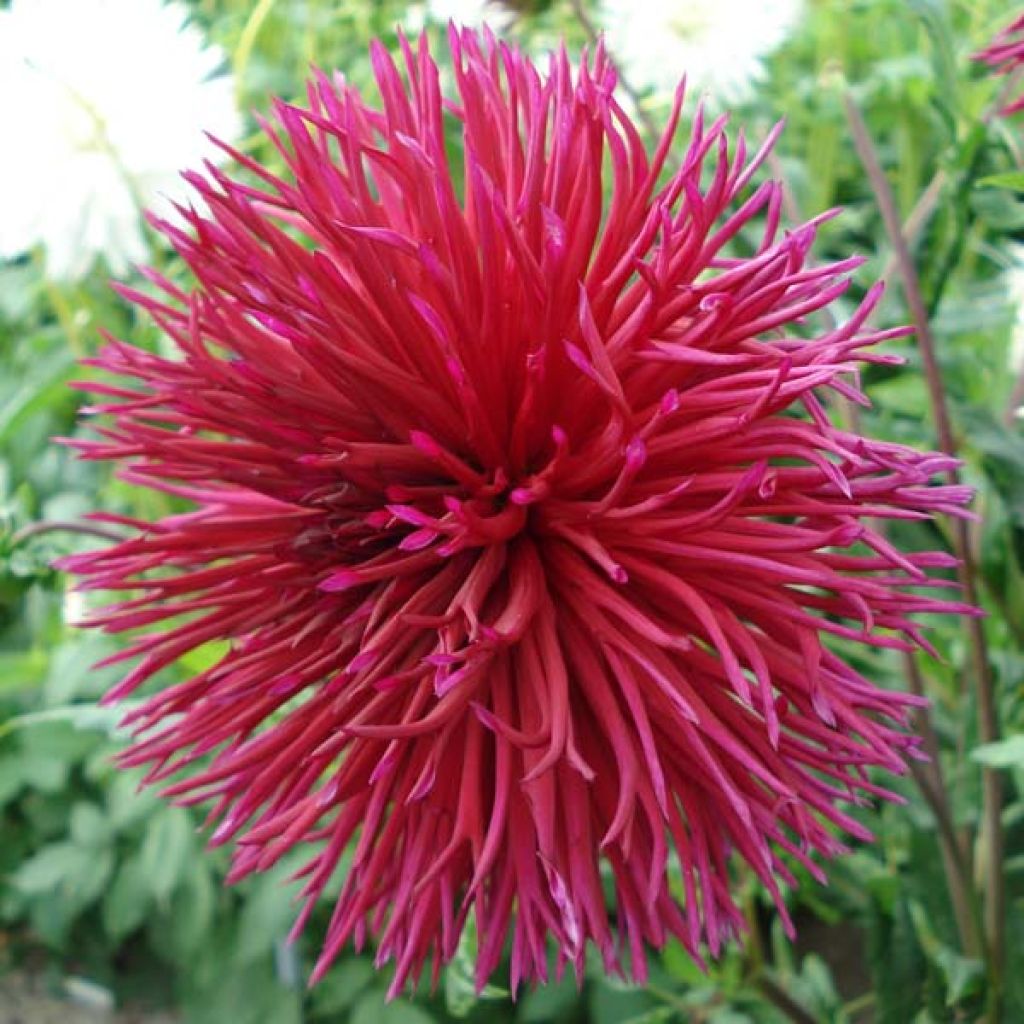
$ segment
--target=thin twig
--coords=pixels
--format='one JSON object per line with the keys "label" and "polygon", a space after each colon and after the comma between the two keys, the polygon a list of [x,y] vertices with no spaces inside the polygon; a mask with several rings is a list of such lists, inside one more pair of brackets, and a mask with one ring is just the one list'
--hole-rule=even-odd
{"label": "thin twig", "polygon": [[[845,101],[847,115],[857,152],[871,183],[890,241],[894,249],[919,347],[940,447],[945,454],[956,457],[957,451],[934,340],[917,273],[900,222],[894,198],[863,117],[851,97],[847,94]],[[994,989],[990,1006],[991,1019],[998,1020],[1005,938],[1002,807],[1002,780],[998,769],[983,767],[983,817],[986,848],[985,928]],[[967,621],[977,699],[979,739],[986,743],[999,739],[999,728],[993,680],[989,664],[985,634],[979,618],[972,614]],[[966,603],[975,607],[979,604],[976,574],[966,521],[957,517],[953,522],[953,541],[958,563],[957,574]],[[959,475],[954,467],[946,473],[952,485],[958,483]]]}
{"label": "thin twig", "polygon": [[[651,114],[644,108],[639,90],[630,82],[610,49],[606,47],[605,53],[609,62],[616,73],[620,85],[632,102],[649,140],[657,140],[661,133]],[[582,0],[571,0],[570,4],[576,18],[592,45],[597,45],[602,35],[583,6]]]}
{"label": "thin twig", "polygon": [[65,532],[91,536],[116,542],[124,541],[125,537],[121,533],[100,525],[72,521],[50,520],[45,520],[26,525],[15,532],[11,538],[11,544],[15,547],[34,537],[53,532]]}

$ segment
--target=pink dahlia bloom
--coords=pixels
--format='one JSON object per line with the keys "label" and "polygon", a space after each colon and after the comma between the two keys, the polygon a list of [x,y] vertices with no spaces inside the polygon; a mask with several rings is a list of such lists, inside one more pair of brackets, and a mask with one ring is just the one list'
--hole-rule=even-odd
{"label": "pink dahlia bloom", "polygon": [[[975,59],[981,61],[1000,74],[1016,73],[1024,63],[1024,13],[997,34],[989,46],[975,55]],[[1024,95],[1006,105],[1001,112],[1006,115],[1012,114],[1024,109]]]}
{"label": "pink dahlia bloom", "polygon": [[[967,489],[928,484],[951,460],[851,434],[832,425],[821,398],[830,391],[858,402],[857,365],[893,361],[874,346],[899,333],[865,328],[880,291],[872,289],[848,322],[816,335],[799,326],[847,290],[856,259],[808,265],[817,222],[780,234],[781,186],[751,183],[765,156],[697,114],[682,156],[671,157],[683,92],[653,153],[613,97],[614,74],[601,48],[575,72],[560,51],[548,75],[490,36],[451,32],[456,96],[444,97],[426,43],[402,44],[402,71],[378,44],[372,55],[382,106],[370,106],[340,77],[316,76],[305,108],[278,103],[267,130],[287,168],[280,177],[234,151],[244,176],[210,168],[192,178],[208,214],[189,213],[190,229],[158,222],[195,276],[187,289],[151,272],[157,295],[122,288],[178,346],[172,359],[112,339],[92,363],[117,379],[83,386],[102,395],[100,439],[78,443],[85,458],[117,460],[123,479],[191,501],[192,509],[137,528],[131,540],[65,560],[87,588],[125,593],[90,622],[110,633],[142,630],[112,661],[141,659],[108,697],[117,702],[188,652],[220,640],[228,646],[214,666],[150,696],[129,717],[138,735],[123,758],[181,802],[212,803],[213,843],[234,843],[233,880],[267,868],[295,846],[308,845],[300,927],[333,875],[341,882],[316,978],[349,942],[375,937],[378,962],[396,961],[393,991],[450,961],[470,915],[478,934],[477,982],[482,985],[509,949],[511,984],[548,977],[548,938],[578,972],[591,941],[610,970],[645,978],[645,950],[678,936],[696,959],[743,928],[727,865],[738,854],[777,899],[794,861],[821,877],[817,859],[843,850],[839,834],[872,838],[841,806],[884,795],[868,769],[902,771],[917,742],[905,733],[909,696],[879,690],[840,657],[831,640],[902,650],[926,644],[911,614],[959,607],[926,595],[930,571],[952,565],[944,552],[899,553],[879,532],[880,521],[963,513]],[[463,155],[449,155],[451,129],[462,131]]]}

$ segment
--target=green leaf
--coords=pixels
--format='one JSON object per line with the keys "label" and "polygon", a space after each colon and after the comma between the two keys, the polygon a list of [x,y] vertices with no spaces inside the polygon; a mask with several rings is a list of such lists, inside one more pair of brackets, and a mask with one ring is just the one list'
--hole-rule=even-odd
{"label": "green leaf", "polygon": [[239,923],[239,939],[235,949],[235,959],[240,964],[250,963],[271,952],[275,941],[283,937],[288,931],[295,917],[294,886],[287,885],[278,874],[263,878],[246,896]]}
{"label": "green leaf", "polygon": [[183,1017],[190,1024],[301,1024],[301,995],[278,984],[270,964],[261,962],[243,969],[233,970],[218,958],[216,949],[210,949],[196,969],[190,972],[187,981],[189,988],[184,1001]]}
{"label": "green leaf", "polygon": [[57,900],[65,904],[69,914],[82,910],[96,900],[104,888],[113,869],[114,857],[109,849],[96,850],[79,846],[71,842],[57,842],[45,847],[22,865],[15,875],[14,881],[17,888],[29,896],[45,896],[43,903]]}
{"label": "green leaf", "polygon": [[18,773],[23,786],[45,793],[54,793],[60,790],[66,783],[73,758],[63,759],[49,755],[45,751],[29,751],[19,755],[11,774]]}
{"label": "green leaf", "polygon": [[106,783],[105,788],[108,814],[111,825],[116,831],[124,831],[164,806],[152,788],[138,790],[141,774],[137,772],[118,771]]}
{"label": "green leaf", "polygon": [[87,847],[101,847],[109,843],[112,837],[112,832],[108,820],[95,804],[83,801],[75,804],[72,809],[70,820],[70,832],[72,840],[79,846]]}
{"label": "green leaf", "polygon": [[180,663],[190,675],[198,675],[217,664],[231,649],[230,641],[214,640],[188,652],[181,657]]}
{"label": "green leaf", "polygon": [[579,997],[575,981],[569,977],[565,977],[561,981],[549,983],[526,994],[522,1001],[517,1017],[518,1022],[545,1022],[567,1018]]}
{"label": "green leaf", "polygon": [[891,917],[873,908],[868,947],[870,965],[877,997],[876,1018],[878,1024],[906,1024],[924,1003],[923,985],[927,974],[925,961],[916,937],[905,901],[899,900],[895,906]]}
{"label": "green leaf", "polygon": [[0,810],[23,789],[25,782],[18,757],[11,754],[0,755]]}
{"label": "green leaf", "polygon": [[115,708],[100,707],[90,704],[76,704],[27,713],[10,718],[0,724],[0,737],[15,731],[43,725],[68,723],[78,730],[99,730],[113,736],[119,733],[120,722],[134,702],[123,702]]}
{"label": "green leaf", "polygon": [[640,986],[626,987],[619,979],[601,975],[589,988],[588,1009],[588,1021],[592,1024],[618,1024],[644,1016],[656,1008],[653,998]]}
{"label": "green leaf", "polygon": [[64,841],[45,846],[29,859],[23,863],[14,876],[14,884],[23,892],[30,895],[51,892],[57,889],[66,878],[76,873],[81,867],[83,851],[70,842]]}
{"label": "green leaf", "polygon": [[171,807],[154,816],[147,830],[140,853],[144,873],[148,880],[151,894],[158,903],[166,900],[179,882],[193,843],[191,823],[187,814],[183,809]]}
{"label": "green leaf", "polygon": [[721,1007],[712,1011],[707,1019],[710,1024],[755,1024],[755,1021],[748,1015],[729,1007]]}
{"label": "green leaf", "polygon": [[201,950],[215,919],[215,912],[217,908],[217,889],[205,862],[194,863],[173,895],[168,913],[169,921],[169,938],[175,957],[180,960],[186,960]]}
{"label": "green leaf", "polygon": [[694,961],[681,942],[673,938],[665,947],[662,953],[662,961],[665,968],[674,978],[688,986],[702,984],[706,979],[706,975]]}
{"label": "green leaf", "polygon": [[637,1016],[630,1017],[621,1024],[668,1024],[670,1022],[679,1020],[678,1011],[672,1007],[662,1006],[645,1012]]}
{"label": "green leaf", "polygon": [[425,1010],[409,1002],[402,1000],[386,1003],[384,990],[376,989],[361,997],[351,1015],[350,1024],[434,1024],[433,1019]]}
{"label": "green leaf", "polygon": [[480,992],[476,991],[475,975],[477,958],[478,938],[474,924],[470,921],[460,937],[455,956],[444,973],[445,1001],[449,1014],[460,1019],[469,1015],[481,1000],[509,999],[509,991],[487,983]]}
{"label": "green leaf", "polygon": [[34,689],[42,682],[47,670],[50,659],[45,651],[37,649],[13,653],[0,653],[0,694],[16,693]]}
{"label": "green leaf", "polygon": [[1024,192],[1024,171],[1015,171],[996,174],[981,178],[978,182],[979,186],[1009,189],[1015,191]]}
{"label": "green leaf", "polygon": [[121,940],[134,931],[144,922],[151,904],[149,888],[140,858],[136,855],[124,862],[116,873],[112,884],[104,897],[102,912],[103,925],[108,936],[115,940]]}
{"label": "green leaf", "polygon": [[972,750],[970,756],[975,762],[992,767],[1009,768],[1024,767],[1024,732],[993,742],[981,745]]}
{"label": "green leaf", "polygon": [[[117,649],[110,638],[101,634],[87,634],[74,636],[54,649],[51,657],[45,685],[45,702],[56,707],[79,707],[73,702],[85,699],[93,701],[114,683],[123,673],[122,666],[116,665],[100,669],[94,668],[95,663],[112,654]],[[109,717],[115,727],[123,715],[123,711],[111,711]]]}
{"label": "green leaf", "polygon": [[935,960],[945,976],[947,987],[946,1005],[951,1007],[981,990],[985,975],[984,965],[980,960],[964,957],[949,947],[944,946],[936,953]]}
{"label": "green leaf", "polygon": [[313,1011],[316,1017],[331,1021],[338,1018],[353,1005],[362,991],[374,978],[376,973],[370,960],[364,958],[352,957],[338,962],[312,991]]}
{"label": "green leaf", "polygon": [[74,365],[74,356],[69,347],[60,345],[38,360],[19,383],[17,388],[0,400],[0,442],[6,442],[15,437],[19,427],[31,414],[53,407],[61,400],[70,397],[65,383]]}

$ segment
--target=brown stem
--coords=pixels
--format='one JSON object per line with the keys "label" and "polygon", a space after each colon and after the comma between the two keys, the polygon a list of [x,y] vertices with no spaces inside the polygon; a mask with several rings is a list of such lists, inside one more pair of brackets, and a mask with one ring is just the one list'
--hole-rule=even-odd
{"label": "brown stem", "polygon": [[[620,65],[606,44],[606,54],[610,64],[615,71],[620,85],[632,102],[649,140],[657,140],[661,134],[656,123],[648,111],[643,107],[641,94],[624,74]],[[578,22],[592,45],[596,45],[602,35],[583,5],[582,0],[570,0],[570,5]]]}
{"label": "brown stem", "polygon": [[[946,171],[941,169],[936,172],[904,222],[902,228],[902,236],[907,241],[908,247],[915,244],[937,207],[948,178]],[[888,260],[879,279],[888,284],[898,269],[898,260],[895,251]]]}
{"label": "brown stem", "polygon": [[1024,364],[1022,364],[1017,377],[1004,413],[1004,422],[1006,426],[1013,427],[1018,417],[1018,410],[1024,406]]}
{"label": "brown stem", "polygon": [[[896,259],[916,333],[940,447],[944,453],[956,457],[957,451],[935,344],[917,274],[900,222],[894,198],[863,117],[848,94],[845,99],[847,117],[858,154],[871,183]],[[994,991],[990,1012],[994,1021],[998,1019],[1005,938],[1002,807],[1002,777],[997,769],[983,767],[983,818],[986,855],[985,927]],[[981,742],[992,742],[999,737],[994,681],[991,673],[984,631],[978,616],[969,616],[967,622],[978,711],[978,731]],[[975,607],[979,604],[975,569],[966,521],[958,518],[953,521],[953,541],[958,563],[957,575],[966,603]],[[955,468],[947,472],[950,483],[957,484],[959,477]]]}
{"label": "brown stem", "polygon": [[[957,834],[941,763],[938,739],[928,709],[919,707],[915,715],[915,729],[923,737],[925,750],[930,759],[928,764],[910,761],[911,772],[936,821],[943,864],[962,949],[966,956],[977,957],[983,954],[984,940],[973,890],[970,846],[962,844]],[[904,664],[911,691],[920,698],[925,695],[924,680],[913,652],[904,652]]]}
{"label": "brown stem", "polygon": [[67,521],[54,520],[35,522],[27,525],[16,531],[11,538],[11,546],[18,546],[31,538],[53,532],[65,532],[91,536],[117,542],[125,539],[123,535],[116,531],[96,524]]}

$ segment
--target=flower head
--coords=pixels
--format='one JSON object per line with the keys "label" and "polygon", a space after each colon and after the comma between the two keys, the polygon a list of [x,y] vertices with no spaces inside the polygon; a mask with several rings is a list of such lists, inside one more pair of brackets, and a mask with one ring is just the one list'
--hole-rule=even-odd
{"label": "flower head", "polygon": [[[867,769],[902,770],[917,741],[904,732],[909,696],[879,690],[838,655],[832,640],[902,650],[926,643],[911,613],[954,607],[926,594],[931,569],[950,567],[945,553],[900,553],[877,531],[879,521],[962,512],[966,489],[928,484],[950,461],[833,427],[821,397],[831,392],[858,402],[857,364],[893,361],[874,346],[897,333],[865,327],[880,292],[873,288],[847,322],[806,338],[798,327],[847,290],[855,258],[817,267],[807,261],[818,221],[780,233],[781,186],[751,184],[772,140],[755,153],[697,112],[684,153],[671,157],[683,92],[653,153],[614,99],[614,74],[601,47],[573,73],[563,50],[547,75],[489,35],[451,31],[457,95],[445,98],[425,42],[401,45],[404,74],[378,44],[371,55],[383,106],[371,107],[341,77],[316,76],[305,108],[279,103],[267,128],[288,167],[279,177],[240,153],[246,181],[215,169],[191,177],[209,213],[190,215],[191,230],[160,223],[196,278],[188,291],[152,272],[158,295],[124,289],[178,345],[171,359],[111,339],[94,363],[118,379],[83,385],[103,396],[101,438],[78,443],[86,458],[118,460],[124,479],[191,500],[194,509],[137,526],[133,539],[64,561],[91,588],[125,592],[91,621],[108,632],[144,630],[112,660],[141,659],[108,697],[117,701],[191,650],[226,641],[216,664],[147,698],[129,717],[138,735],[124,757],[179,800],[212,803],[213,844],[234,842],[233,880],[267,868],[294,847],[309,843],[301,923],[348,854],[317,977],[348,941],[376,936],[378,961],[396,960],[394,989],[451,959],[470,914],[476,920],[480,985],[498,966],[511,932],[511,984],[547,977],[547,938],[578,971],[591,941],[610,969],[645,977],[645,949],[677,936],[696,958],[743,928],[727,872],[731,852],[743,857],[776,898],[790,858],[822,877],[815,859],[844,849],[836,831],[871,837],[840,805],[882,793]],[[465,153],[454,161],[446,150],[450,118],[461,126]],[[605,879],[614,889],[614,925],[605,906]]]}
{"label": "flower head", "polygon": [[631,0],[603,0],[600,10],[610,49],[632,85],[670,96],[684,72],[692,88],[709,92],[720,104],[744,100],[763,74],[763,59],[784,41],[799,19],[803,6],[802,0],[773,0],[764,3],[747,0],[687,0],[680,2],[635,2]]}
{"label": "flower head", "polygon": [[[981,61],[1000,74],[1009,74],[1018,70],[1024,63],[1024,15],[1021,15],[997,34],[988,47],[974,55],[975,59]],[[1008,115],[1024,110],[1024,95],[1004,106],[1001,113]]]}
{"label": "flower head", "polygon": [[234,138],[239,124],[230,77],[215,74],[224,57],[219,50],[206,46],[198,29],[186,23],[187,8],[179,3],[148,0],[14,0],[9,10],[0,11],[0,96],[18,98],[4,105],[5,158],[0,165],[0,258],[12,258],[40,243],[45,247],[47,272],[60,279],[84,275],[97,256],[104,255],[115,274],[146,257],[140,207],[183,192],[179,171],[219,152],[202,134],[205,127],[223,138]]}

